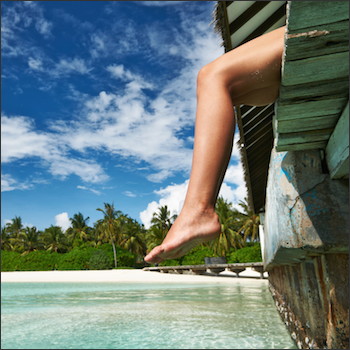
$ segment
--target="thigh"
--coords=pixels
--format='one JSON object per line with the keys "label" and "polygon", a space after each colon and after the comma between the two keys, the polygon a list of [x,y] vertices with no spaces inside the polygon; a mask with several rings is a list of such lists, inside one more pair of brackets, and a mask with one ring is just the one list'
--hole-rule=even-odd
{"label": "thigh", "polygon": [[243,101],[248,100],[250,104],[254,104],[256,98],[261,97],[260,93],[264,93],[266,101],[277,97],[281,78],[281,69],[282,57],[284,46],[284,39],[285,27],[282,27],[263,35],[244,44],[218,58],[213,64],[217,64],[220,68],[220,72],[222,77],[229,88],[234,104],[248,104]]}

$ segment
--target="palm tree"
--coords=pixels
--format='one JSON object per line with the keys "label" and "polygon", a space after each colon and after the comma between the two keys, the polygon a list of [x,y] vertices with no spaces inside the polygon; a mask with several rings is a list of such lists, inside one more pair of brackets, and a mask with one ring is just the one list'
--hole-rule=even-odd
{"label": "palm tree", "polygon": [[121,222],[121,230],[122,234],[120,244],[121,247],[128,250],[139,258],[141,258],[145,255],[146,251],[146,246],[140,234],[142,229],[138,222],[130,218],[126,215],[122,215],[119,219]]}
{"label": "palm tree", "polygon": [[158,208],[158,211],[154,213],[151,221],[152,225],[149,230],[146,238],[147,242],[147,248],[150,250],[156,246],[161,244],[166,236],[176,218],[176,215],[170,216],[170,212],[168,209],[167,205]]}
{"label": "palm tree", "polygon": [[176,217],[176,215],[170,216],[170,212],[168,209],[167,205],[163,206],[158,207],[158,212],[153,213],[153,216],[151,222],[154,225],[156,225],[165,231],[169,231]]}
{"label": "palm tree", "polygon": [[17,216],[15,216],[10,222],[6,224],[6,229],[12,238],[16,238],[23,229],[23,225],[21,217]]}
{"label": "palm tree", "polygon": [[13,245],[11,241],[10,235],[8,232],[7,227],[2,227],[1,230],[1,250],[5,250],[10,251],[14,249]]}
{"label": "palm tree", "polygon": [[43,247],[43,243],[41,240],[41,232],[37,230],[38,229],[34,226],[32,227],[25,227],[24,230],[19,233],[17,240],[18,244],[21,246],[21,250],[23,250],[23,254],[27,254],[30,252],[34,251]]}
{"label": "palm tree", "polygon": [[146,238],[147,248],[148,251],[150,251],[155,247],[161,244],[163,241],[165,237],[164,231],[159,227],[155,225],[152,225],[148,230]]}
{"label": "palm tree", "polygon": [[62,231],[61,227],[51,225],[49,228],[45,229],[43,236],[44,245],[46,250],[50,251],[59,252],[64,252],[66,251],[68,246],[66,237]]}
{"label": "palm tree", "polygon": [[87,224],[88,220],[90,219],[89,217],[85,218],[84,218],[83,214],[79,212],[79,213],[73,215],[73,218],[70,218],[70,219],[72,226],[68,228],[67,233],[68,237],[73,244],[74,244],[75,241],[82,242],[87,241],[89,237],[89,234],[90,228]]}
{"label": "palm tree", "polygon": [[257,241],[259,241],[259,229],[260,219],[259,215],[255,213],[250,209],[248,204],[247,202],[247,198],[245,198],[244,201],[240,201],[239,204],[243,209],[243,213],[241,213],[241,214],[243,218],[243,222],[241,226],[238,230],[238,231],[243,237],[244,241],[247,241],[248,239],[252,242]]}
{"label": "palm tree", "polygon": [[115,268],[117,268],[117,261],[116,246],[120,241],[121,237],[120,233],[121,231],[120,227],[121,225],[121,221],[117,219],[123,214],[119,211],[116,211],[113,204],[104,203],[104,209],[98,208],[96,209],[104,214],[104,218],[98,221],[96,226],[99,236],[100,241],[106,241],[111,243],[113,249]]}
{"label": "palm tree", "polygon": [[216,211],[219,217],[221,228],[220,236],[216,239],[210,243],[214,251],[214,253],[220,256],[224,256],[228,253],[231,248],[242,248],[244,244],[242,238],[237,231],[237,227],[239,227],[240,219],[240,213],[232,208],[232,204],[228,202],[221,197],[219,197],[216,204]]}

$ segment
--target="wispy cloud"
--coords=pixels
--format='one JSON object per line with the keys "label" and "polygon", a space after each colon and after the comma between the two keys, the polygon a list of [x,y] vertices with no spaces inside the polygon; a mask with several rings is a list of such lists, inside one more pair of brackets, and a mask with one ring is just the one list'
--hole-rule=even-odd
{"label": "wispy cloud", "polygon": [[123,194],[128,197],[133,198],[137,197],[137,195],[131,191],[124,191]]}
{"label": "wispy cloud", "polygon": [[26,190],[32,188],[32,185],[27,183],[21,182],[18,181],[8,174],[1,174],[1,192],[11,191],[16,190]]}
{"label": "wispy cloud", "polygon": [[92,69],[89,65],[84,59],[75,57],[73,58],[61,58],[56,62],[41,55],[34,57],[30,56],[28,59],[28,69],[34,73],[42,73],[39,77],[47,79],[50,78],[55,79],[59,78],[66,77],[73,74],[78,74],[82,75],[89,74]]}
{"label": "wispy cloud", "polygon": [[84,186],[78,185],[77,188],[83,190],[89,191],[97,195],[101,195],[101,192],[92,188],[91,188]]}
{"label": "wispy cloud", "polygon": [[[178,172],[188,173],[190,168],[192,143],[182,137],[182,132],[187,128],[192,128],[195,114],[196,76],[200,68],[222,54],[222,49],[218,46],[219,41],[215,34],[202,24],[198,24],[195,28],[189,30],[189,35],[185,38],[176,39],[174,44],[178,49],[184,61],[183,66],[173,78],[169,80],[157,92],[154,82],[146,79],[122,64],[112,64],[105,68],[115,79],[119,79],[125,85],[116,91],[102,91],[96,96],[86,100],[81,120],[63,135],[65,141],[71,148],[81,152],[88,149],[106,150],[124,157],[130,157],[134,160],[147,162],[155,172],[146,175],[149,181],[160,182]],[[163,42],[153,39],[154,49],[162,47]],[[153,89],[153,98],[149,96],[143,89]],[[157,55],[162,54],[157,51]]]}
{"label": "wispy cloud", "polygon": [[53,26],[52,22],[46,19],[41,5],[34,1],[15,1],[2,4],[1,33],[2,55],[7,56],[15,56],[26,55],[33,51],[32,47],[30,42],[21,39],[19,35],[23,30],[32,27],[45,38],[49,38],[52,34],[52,30]]}

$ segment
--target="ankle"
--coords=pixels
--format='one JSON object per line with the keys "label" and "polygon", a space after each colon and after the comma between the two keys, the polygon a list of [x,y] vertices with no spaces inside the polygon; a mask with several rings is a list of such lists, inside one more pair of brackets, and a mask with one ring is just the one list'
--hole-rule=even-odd
{"label": "ankle", "polygon": [[183,207],[182,212],[191,213],[192,215],[209,216],[216,215],[215,208],[215,206],[207,203],[201,203],[199,200],[198,202],[186,203],[185,203]]}

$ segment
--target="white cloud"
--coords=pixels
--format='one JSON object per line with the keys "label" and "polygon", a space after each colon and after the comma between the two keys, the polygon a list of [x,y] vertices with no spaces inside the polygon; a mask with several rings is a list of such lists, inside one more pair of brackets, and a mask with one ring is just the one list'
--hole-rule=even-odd
{"label": "white cloud", "polygon": [[6,4],[2,4],[1,25],[1,35],[2,55],[7,56],[28,56],[30,52],[37,50],[31,45],[32,43],[21,39],[20,34],[27,28],[32,27],[45,38],[53,36],[51,35],[53,24],[45,18],[43,9],[37,2],[21,1],[17,1]]}
{"label": "white cloud", "polygon": [[127,86],[127,90],[132,91],[138,91],[142,89],[152,89],[153,85],[148,82],[147,82],[139,75],[132,72],[124,67],[124,65],[111,65],[106,68],[106,70],[110,72],[113,78],[119,79],[123,81],[129,82]]}
{"label": "white cloud", "polygon": [[[159,207],[167,205],[171,215],[179,214],[183,205],[189,181],[187,180],[183,183],[170,185],[155,192],[160,198],[158,202],[154,201],[150,202],[145,210],[140,213],[140,219],[147,229],[150,227],[153,213],[157,211]],[[219,194],[221,196],[227,201],[232,203],[234,208],[240,209],[238,204],[240,200],[243,200],[246,195],[246,187],[243,178],[243,172],[241,164],[239,163],[236,165],[232,165],[228,168],[224,183],[222,185]],[[226,183],[234,184],[234,187],[232,187]]]}
{"label": "white cloud", "polygon": [[138,196],[134,193],[130,191],[124,191],[123,194],[128,197],[133,198],[137,197]]}
{"label": "white cloud", "polygon": [[188,185],[188,180],[181,184],[176,184],[170,185],[165,188],[159,190],[154,192],[160,197],[159,202],[153,201],[147,205],[146,209],[140,213],[140,218],[145,227],[149,228],[151,224],[151,220],[154,212],[156,212],[160,206],[164,206],[167,205],[171,215],[179,214],[182,208],[186,193]]}
{"label": "white cloud", "polygon": [[35,131],[35,126],[33,120],[24,116],[16,116],[10,117],[6,116],[2,116],[1,121],[1,135],[2,157],[2,162],[9,162],[18,159],[32,156],[36,156],[44,158],[49,158],[53,153],[57,153],[53,144],[52,138],[46,133]]}
{"label": "white cloud", "polygon": [[37,58],[29,57],[28,61],[28,65],[30,69],[34,70],[39,71],[43,70],[43,63],[41,59],[39,58]]}
{"label": "white cloud", "polygon": [[97,190],[84,186],[78,185],[77,188],[83,190],[89,191],[97,195],[101,195],[101,192]]}
{"label": "white cloud", "polygon": [[[194,27],[188,26],[186,38],[178,35],[172,44],[176,46],[185,60],[183,67],[173,79],[168,80],[158,93],[154,92],[155,96],[151,99],[142,89],[147,88],[153,88],[153,84],[121,64],[107,65],[106,70],[110,72],[114,78],[119,79],[125,83],[124,87],[115,92],[101,91],[97,96],[89,98],[85,103],[85,110],[81,119],[72,130],[68,130],[62,137],[71,148],[80,152],[89,149],[105,150],[123,157],[131,157],[135,162],[142,161],[147,162],[155,172],[146,175],[149,181],[160,182],[173,175],[177,172],[189,173],[193,151],[187,147],[188,143],[182,136],[181,132],[186,128],[193,126],[195,117],[196,99],[196,76],[200,68],[222,54],[218,38],[208,27],[203,24]],[[158,51],[165,45],[163,41],[154,39],[152,43],[154,49]]]}
{"label": "white cloud", "polygon": [[236,185],[235,186],[233,190],[232,197],[231,201],[236,209],[241,209],[238,205],[239,201],[243,201],[246,196],[247,198],[247,189],[246,184],[244,178],[244,174],[242,165],[240,161],[238,163],[234,165],[230,165],[227,170],[224,180],[225,182]]}
{"label": "white cloud", "polygon": [[[69,76],[69,75],[76,74],[85,75],[90,73],[92,69],[85,60],[77,57],[71,58],[61,58],[58,62],[54,62],[54,61],[38,51],[37,52],[33,52],[33,56],[30,56],[27,63],[30,71],[35,74],[36,73],[35,77],[39,79],[45,88],[48,84],[47,79],[53,80]],[[44,88],[40,87],[42,89]]]}
{"label": "white cloud", "polygon": [[58,226],[62,228],[63,232],[65,232],[70,226],[71,228],[71,222],[70,220],[67,212],[62,212],[64,213],[57,214],[55,217],[55,226]]}
{"label": "white cloud", "polygon": [[52,71],[51,74],[55,76],[59,76],[68,75],[72,73],[84,74],[88,74],[92,69],[87,66],[87,64],[84,59],[78,58],[69,58],[65,59],[61,58]]}
{"label": "white cloud", "polygon": [[[101,91],[96,96],[88,97],[75,94],[73,98],[82,97],[80,103],[84,106],[79,119],[75,117],[69,125],[58,119],[49,132],[38,132],[29,117],[12,117],[5,120],[5,126],[12,124],[11,130],[5,131],[5,146],[4,162],[29,157],[39,157],[46,162],[49,170],[52,174],[64,178],[74,173],[87,182],[99,182],[108,179],[100,165],[85,159],[73,158],[69,156],[70,151],[81,152],[95,150],[129,158],[133,163],[145,162],[152,173],[145,171],[145,175],[149,181],[160,182],[180,172],[188,174],[191,166],[192,152],[188,141],[183,132],[194,125],[196,102],[196,75],[200,68],[222,54],[218,37],[208,26],[207,20],[194,25],[188,15],[181,18],[184,36],[170,29],[169,34],[173,40],[167,50],[161,51],[165,44],[162,37],[156,34],[159,28],[152,27],[149,32],[149,41],[153,58],[160,61],[168,55],[169,50],[175,55],[181,56],[183,64],[172,78],[162,82],[159,91],[154,87],[158,85],[158,77],[154,78],[157,84],[136,73],[126,65],[112,64],[105,68],[116,78],[123,82],[124,86],[115,91]],[[91,70],[85,60],[77,58],[64,58],[57,63],[49,62],[52,69],[51,75],[62,76],[72,73],[86,74]],[[92,49],[96,49],[95,59],[107,48],[112,52],[121,43],[110,35],[116,28],[98,38],[97,32],[91,35]],[[48,67],[40,56],[29,56],[28,65],[32,70],[41,70],[43,66],[47,72]],[[136,30],[134,26],[124,26],[125,40]],[[153,88],[152,98],[143,90]],[[142,38],[147,39],[147,33]]]}
{"label": "white cloud", "polygon": [[137,75],[130,72],[132,71],[125,69],[124,65],[111,65],[106,68],[111,74],[114,78],[131,81],[137,78]]}
{"label": "white cloud", "polygon": [[[83,181],[95,183],[104,181],[108,179],[101,166],[94,161],[74,158],[69,155],[69,149],[67,145],[62,142],[61,135],[57,133],[53,133],[36,131],[33,120],[28,117],[20,116],[15,116],[9,117],[4,115],[1,119],[1,134],[2,162],[7,163],[20,159],[31,157],[39,157],[48,168],[51,174],[63,178],[63,179],[72,174],[79,176]],[[8,181],[6,185],[12,185]]]}
{"label": "white cloud", "polygon": [[11,175],[7,174],[1,174],[1,192],[17,190],[25,190],[30,188],[33,187],[29,184],[21,182],[19,182],[12,177]]}

